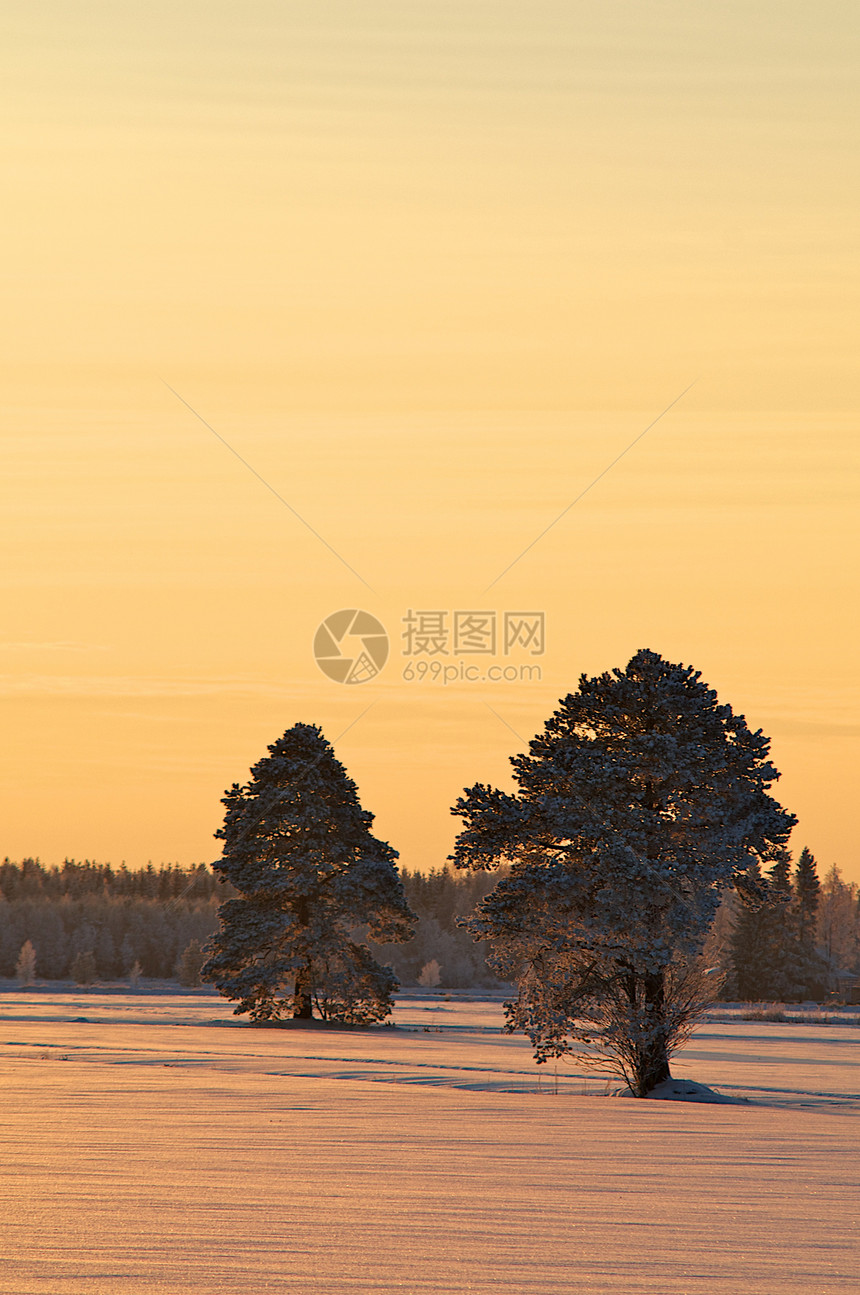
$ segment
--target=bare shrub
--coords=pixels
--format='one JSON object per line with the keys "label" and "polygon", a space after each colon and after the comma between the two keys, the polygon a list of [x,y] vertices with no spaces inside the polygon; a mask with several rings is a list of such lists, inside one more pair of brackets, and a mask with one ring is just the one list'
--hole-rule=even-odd
{"label": "bare shrub", "polygon": [[742,1013],[741,1019],[745,1020],[754,1021],[784,1022],[788,1019],[785,1013],[779,1005],[774,1004],[770,1006],[762,1005],[755,1007],[751,1006],[748,1010]]}

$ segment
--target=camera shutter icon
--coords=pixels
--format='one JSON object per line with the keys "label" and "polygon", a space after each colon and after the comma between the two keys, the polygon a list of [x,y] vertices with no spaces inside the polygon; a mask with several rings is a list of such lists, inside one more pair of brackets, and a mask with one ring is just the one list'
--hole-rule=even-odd
{"label": "camera shutter icon", "polygon": [[322,672],[337,683],[351,685],[367,682],[378,675],[386,663],[389,653],[389,639],[384,627],[378,619],[368,612],[358,609],[343,609],[328,616],[319,626],[314,636],[313,649],[314,658]]}

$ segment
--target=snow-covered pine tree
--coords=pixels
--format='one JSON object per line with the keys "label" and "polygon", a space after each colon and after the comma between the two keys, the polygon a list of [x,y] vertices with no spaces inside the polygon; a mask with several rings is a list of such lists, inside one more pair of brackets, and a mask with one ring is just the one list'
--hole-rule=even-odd
{"label": "snow-covered pine tree", "polygon": [[465,821],[453,856],[456,866],[483,870],[507,861],[512,870],[481,905],[469,928],[476,937],[490,939],[497,973],[518,983],[518,1000],[507,1005],[508,1029],[527,1032],[540,1062],[570,1051],[621,1074],[640,1098],[669,1076],[669,1054],[684,1040],[708,996],[698,956],[725,887],[753,888],[755,868],[784,844],[795,821],[767,792],[779,774],[769,760],[769,740],[722,704],[691,667],[671,664],[650,650],[640,650],[624,670],[580,679],[579,690],[565,698],[528,750],[511,761],[519,790],[514,796],[478,783],[459,800],[453,810]]}
{"label": "snow-covered pine tree", "polygon": [[240,893],[220,907],[221,928],[208,947],[211,956],[200,973],[226,997],[238,1001],[235,1014],[248,1013],[254,1021],[313,1017],[348,1023],[371,1023],[389,1015],[397,981],[391,970],[376,963],[366,946],[352,939],[354,928],[367,925],[370,938],[380,943],[408,941],[413,920],[395,864],[398,852],[371,834],[373,815],[361,808],[355,785],[316,725],[297,724],[267,749],[269,754],[254,766],[246,786],[235,785],[225,794],[226,820],[216,834],[224,843],[223,857],[212,867]]}

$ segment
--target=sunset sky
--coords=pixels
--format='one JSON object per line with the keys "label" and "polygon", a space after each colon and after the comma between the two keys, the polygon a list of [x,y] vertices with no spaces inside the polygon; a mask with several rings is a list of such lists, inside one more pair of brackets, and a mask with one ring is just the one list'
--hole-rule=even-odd
{"label": "sunset sky", "polygon": [[[580,677],[623,665],[642,646],[689,665],[771,739],[780,799],[801,819],[791,843],[860,882],[856,797],[860,743],[858,660],[858,199],[860,17],[855,1],[697,4],[523,0],[198,0],[6,0],[0,11],[4,260],[0,675],[3,857],[194,864],[217,857],[222,793],[295,721],[319,723],[406,868],[441,866],[457,829],[448,809],[467,783],[507,783],[508,765]],[[501,682],[404,680],[404,619],[410,611],[447,612],[544,613],[545,651],[431,656],[450,665],[539,666],[540,676]],[[392,654],[378,678],[349,687],[324,677],[311,653],[319,622],[340,608],[365,608],[389,631]]]}

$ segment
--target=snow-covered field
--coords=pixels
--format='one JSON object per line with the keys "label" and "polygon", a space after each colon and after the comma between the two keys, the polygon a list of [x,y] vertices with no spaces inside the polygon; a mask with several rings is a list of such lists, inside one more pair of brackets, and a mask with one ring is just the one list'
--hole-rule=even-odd
{"label": "snow-covered field", "polygon": [[770,1295],[860,1291],[860,1026],[747,1022],[720,1012],[675,1061],[673,1071],[749,1101],[727,1106],[606,1098],[607,1081],[569,1066],[535,1068],[526,1041],[502,1035],[499,1001],[425,996],[400,999],[394,1030],[252,1029],[209,993],[152,995],[52,988],[0,993],[2,1096],[0,1175],[1,1295],[107,1295],[158,1292],[174,1295],[265,1292],[562,1295],[569,1292]]}

